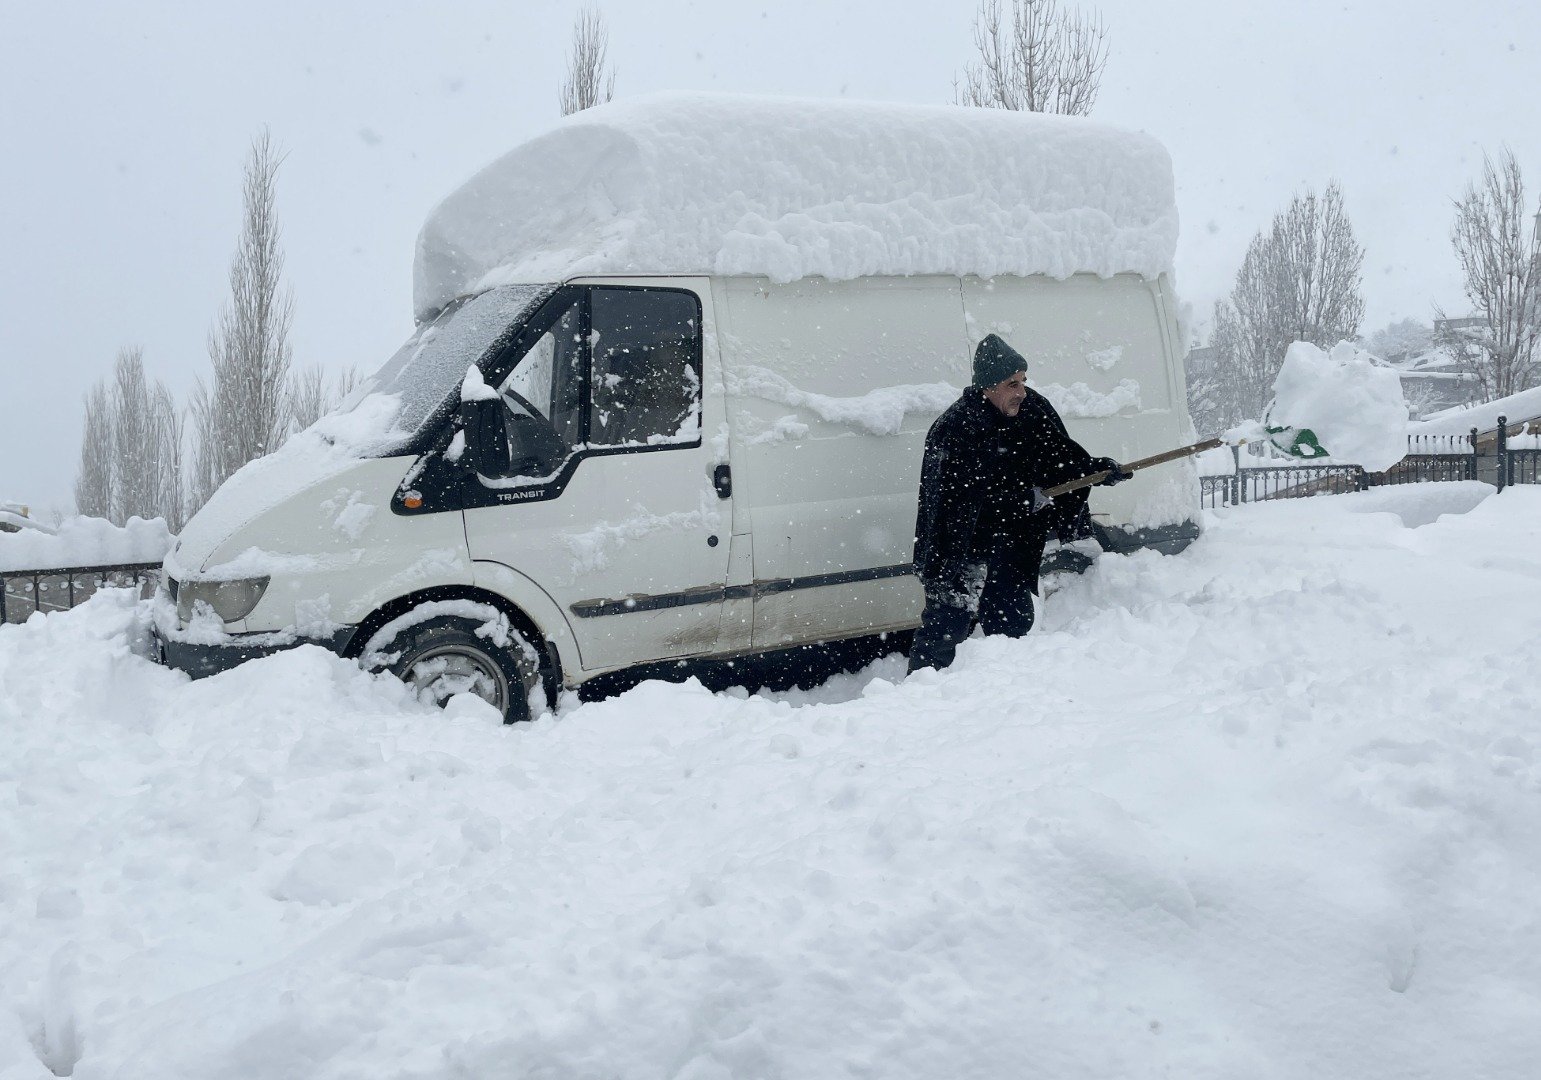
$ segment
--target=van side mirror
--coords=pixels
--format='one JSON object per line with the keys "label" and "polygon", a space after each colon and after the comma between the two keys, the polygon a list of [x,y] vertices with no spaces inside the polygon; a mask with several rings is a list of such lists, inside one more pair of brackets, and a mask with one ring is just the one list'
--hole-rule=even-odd
{"label": "van side mirror", "polygon": [[460,416],[465,439],[466,462],[477,474],[491,478],[509,476],[511,460],[510,446],[503,414],[503,405],[499,398],[461,401]]}

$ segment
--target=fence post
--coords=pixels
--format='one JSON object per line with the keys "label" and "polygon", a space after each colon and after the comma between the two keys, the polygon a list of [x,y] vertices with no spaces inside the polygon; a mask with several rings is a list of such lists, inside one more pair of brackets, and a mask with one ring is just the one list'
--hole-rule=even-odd
{"label": "fence post", "polygon": [[1474,480],[1479,479],[1478,442],[1478,428],[1474,425],[1470,430],[1470,455],[1468,467],[1470,471],[1469,479]]}
{"label": "fence post", "polygon": [[1500,415],[1498,421],[1495,436],[1495,450],[1496,484],[1499,493],[1504,490],[1508,482],[1508,460],[1506,416]]}

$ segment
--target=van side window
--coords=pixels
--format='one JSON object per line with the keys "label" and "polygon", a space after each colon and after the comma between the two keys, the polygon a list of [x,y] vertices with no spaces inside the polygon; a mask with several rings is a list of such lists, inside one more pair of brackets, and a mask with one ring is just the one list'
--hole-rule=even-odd
{"label": "van side window", "polygon": [[505,403],[505,420],[509,433],[513,475],[540,477],[552,472],[580,442],[582,415],[582,371],[585,352],[581,337],[579,304],[572,304],[518,362],[499,388]]}
{"label": "van side window", "polygon": [[592,401],[589,430],[590,446],[696,444],[700,436],[701,373],[700,316],[697,298],[686,292],[661,290],[594,288],[591,292]]}

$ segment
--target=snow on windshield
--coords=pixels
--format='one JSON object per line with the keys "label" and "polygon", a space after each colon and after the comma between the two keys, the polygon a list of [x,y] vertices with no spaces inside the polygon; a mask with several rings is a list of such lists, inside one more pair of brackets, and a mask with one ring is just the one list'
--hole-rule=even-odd
{"label": "snow on windshield", "polygon": [[400,398],[399,409],[392,419],[392,430],[405,435],[414,434],[462,381],[470,364],[476,361],[507,328],[551,293],[553,285],[515,285],[495,289],[450,308],[432,322],[422,326],[365,385],[356,403],[375,395],[392,395]]}
{"label": "snow on windshield", "polygon": [[335,477],[355,466],[361,459],[398,454],[451,393],[455,393],[468,368],[508,328],[549,294],[553,287],[524,285],[496,289],[453,307],[419,331],[337,411],[289,439],[272,454],[250,461],[227,480],[182,530],[182,540],[203,559],[245,522],[300,492]]}

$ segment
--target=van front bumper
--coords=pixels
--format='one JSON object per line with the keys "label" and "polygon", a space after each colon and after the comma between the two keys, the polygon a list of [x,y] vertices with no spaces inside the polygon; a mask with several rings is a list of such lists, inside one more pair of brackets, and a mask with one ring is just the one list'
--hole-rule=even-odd
{"label": "van front bumper", "polygon": [[325,638],[297,637],[290,641],[274,644],[271,634],[231,635],[227,641],[218,643],[193,643],[166,638],[154,627],[151,631],[153,656],[162,665],[185,672],[195,680],[233,668],[246,661],[271,655],[306,644],[318,645],[344,656],[357,627],[344,627]]}

